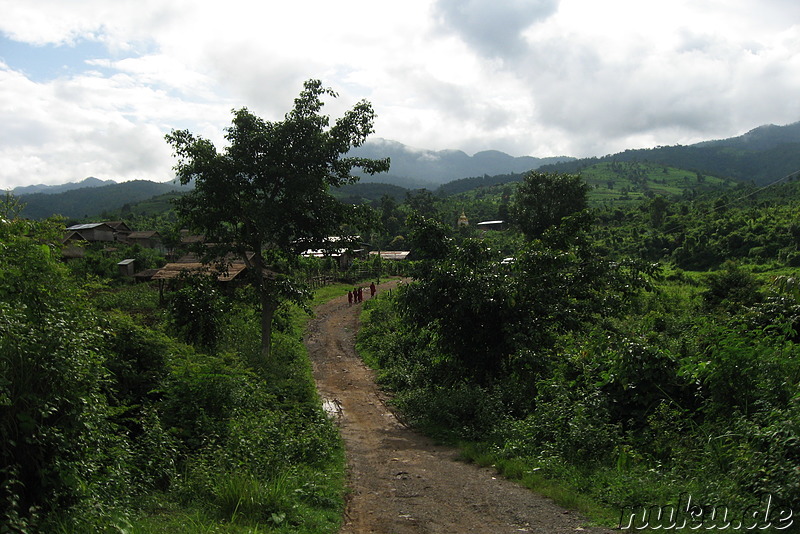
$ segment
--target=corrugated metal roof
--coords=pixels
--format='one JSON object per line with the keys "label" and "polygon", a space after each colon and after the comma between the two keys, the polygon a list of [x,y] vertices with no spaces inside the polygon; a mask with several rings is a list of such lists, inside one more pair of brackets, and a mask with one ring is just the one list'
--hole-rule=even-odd
{"label": "corrugated metal roof", "polygon": [[106,221],[106,223],[114,229],[121,232],[130,232],[131,230],[129,226],[123,221]]}
{"label": "corrugated metal roof", "polygon": [[302,256],[307,257],[339,257],[349,251],[355,254],[361,253],[365,249],[349,249],[342,248],[338,249],[310,249],[305,251],[301,253]]}
{"label": "corrugated metal roof", "polygon": [[392,260],[405,260],[410,253],[410,251],[371,251],[369,255],[376,255],[380,254],[381,259]]}
{"label": "corrugated metal roof", "polygon": [[87,223],[85,224],[79,224],[71,226],[65,229],[68,231],[76,231],[93,229],[97,228],[101,226],[107,226],[110,231],[114,229],[106,223]]}

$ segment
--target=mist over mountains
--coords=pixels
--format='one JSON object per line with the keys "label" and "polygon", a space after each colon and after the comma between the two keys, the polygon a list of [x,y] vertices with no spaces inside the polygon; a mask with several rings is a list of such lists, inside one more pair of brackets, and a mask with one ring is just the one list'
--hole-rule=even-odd
{"label": "mist over mountains", "polygon": [[488,175],[508,174],[526,172],[544,165],[576,160],[575,158],[563,156],[542,158],[528,156],[516,157],[494,150],[481,151],[471,156],[460,150],[446,150],[436,151],[409,147],[396,141],[378,139],[367,142],[362,146],[350,151],[355,156],[370,158],[391,157],[391,167],[388,173],[365,177],[369,182],[388,183],[410,188],[437,186],[461,178]]}
{"label": "mist over mountains", "polygon": [[[571,157],[556,157],[540,158],[527,156],[515,157],[499,151],[491,150],[480,152],[470,156],[459,150],[447,150],[437,151],[412,148],[395,141],[379,139],[374,141],[370,141],[350,152],[354,156],[370,158],[391,157],[391,168],[389,172],[373,176],[363,175],[364,181],[393,184],[408,188],[434,188],[442,184],[458,179],[468,177],[526,172],[542,165],[575,160]],[[18,187],[12,190],[14,195],[55,194],[88,187],[99,187],[117,184],[114,180],[100,180],[92,176],[80,182],[49,186],[45,185],[37,185]],[[177,189],[177,185],[169,182],[164,185]]]}

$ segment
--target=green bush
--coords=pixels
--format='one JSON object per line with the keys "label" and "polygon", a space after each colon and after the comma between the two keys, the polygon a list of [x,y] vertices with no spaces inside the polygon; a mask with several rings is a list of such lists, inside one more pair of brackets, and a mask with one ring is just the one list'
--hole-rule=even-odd
{"label": "green bush", "polygon": [[197,451],[208,445],[224,441],[228,436],[230,419],[256,389],[255,376],[249,371],[226,366],[222,360],[208,357],[205,361],[195,362],[181,362],[178,367],[172,370],[164,385],[164,397],[161,403],[162,411],[162,420],[189,451]]}
{"label": "green bush", "polygon": [[505,410],[499,398],[484,387],[463,383],[459,383],[444,387],[429,387],[406,390],[398,394],[394,402],[409,422],[433,434],[455,440],[467,440],[478,441],[486,439],[498,421],[505,417]]}
{"label": "green bush", "polygon": [[724,269],[710,274],[706,281],[708,288],[702,295],[705,307],[711,310],[720,308],[729,311],[737,312],[743,306],[750,306],[760,301],[762,297],[760,290],[760,284],[752,274],[735,264],[729,263]]}
{"label": "green bush", "polygon": [[105,368],[111,373],[111,384],[109,394],[121,405],[142,403],[149,399],[154,400],[160,395],[164,380],[168,373],[168,357],[171,341],[160,332],[137,325],[130,317],[120,313],[108,315],[106,322],[107,331]]}
{"label": "green bush", "polygon": [[201,348],[212,349],[216,347],[222,324],[224,311],[226,307],[215,278],[210,276],[196,275],[185,275],[178,278],[183,287],[169,295],[169,308],[171,315],[171,324],[175,331],[184,342],[197,344]]}
{"label": "green bush", "polygon": [[0,219],[0,377],[0,489],[0,519],[15,530],[36,530],[56,516],[68,516],[78,509],[94,514],[91,510],[114,505],[121,495],[118,491],[130,480],[127,442],[110,421],[111,412],[103,390],[107,377],[104,366],[102,324],[57,259],[58,251],[40,241],[52,239],[54,228],[50,222],[38,223]]}

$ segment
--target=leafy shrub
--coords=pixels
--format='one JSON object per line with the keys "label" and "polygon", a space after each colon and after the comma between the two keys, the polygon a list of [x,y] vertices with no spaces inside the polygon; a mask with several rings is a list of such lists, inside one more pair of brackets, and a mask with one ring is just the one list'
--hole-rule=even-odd
{"label": "leafy shrub", "polygon": [[599,377],[603,395],[609,400],[609,410],[614,420],[629,428],[645,426],[648,415],[665,399],[684,403],[692,395],[684,381],[678,374],[679,363],[675,357],[668,352],[637,340],[621,339],[597,356],[600,361]]}
{"label": "leafy shrub", "polygon": [[705,325],[697,331],[700,342],[699,353],[683,359],[681,372],[686,378],[699,386],[698,396],[705,412],[709,417],[725,419],[734,411],[746,415],[785,406],[793,393],[787,379],[799,377],[794,347],[782,346],[782,342],[743,331],[734,325],[723,327],[712,324]]}
{"label": "leafy shrub", "polygon": [[592,464],[603,463],[614,449],[622,436],[621,427],[612,420],[608,410],[607,401],[599,391],[590,387],[574,387],[555,378],[545,383],[540,383],[535,409],[528,417],[511,425],[512,433],[508,437],[507,446],[520,451],[529,456],[544,454],[554,455],[568,462],[576,464]]}
{"label": "leafy shrub", "polygon": [[137,410],[138,430],[130,446],[131,451],[130,460],[133,478],[132,482],[134,490],[127,490],[132,494],[143,494],[154,489],[167,492],[174,480],[178,477],[181,448],[181,444],[163,423],[158,409],[154,406],[149,405]]}
{"label": "leafy shrub", "polygon": [[120,405],[131,404],[140,404],[148,399],[155,399],[160,393],[163,381],[168,373],[167,360],[171,342],[162,333],[136,325],[128,316],[121,314],[112,314],[107,319],[108,329],[106,348],[106,367],[111,374],[112,383],[110,393]]}
{"label": "leafy shrub", "polygon": [[112,288],[105,288],[92,296],[92,303],[100,310],[110,311],[111,310],[119,310],[129,314],[146,313],[146,312],[153,313],[159,309],[159,294],[157,289],[145,284],[125,285]]}
{"label": "leafy shrub", "polygon": [[213,277],[198,275],[184,275],[179,278],[182,288],[172,293],[169,297],[169,307],[171,314],[171,324],[180,337],[188,343],[193,343],[203,348],[212,349],[216,347],[225,308],[222,296]]}
{"label": "leafy shrub", "polygon": [[336,429],[319,409],[303,411],[299,406],[290,411],[275,411],[264,408],[232,420],[230,431],[225,444],[225,462],[229,462],[231,466],[240,465],[247,465],[250,471],[261,478],[266,478],[293,465],[322,465],[330,461],[332,452],[331,444],[337,441]]}
{"label": "leafy shrub", "polygon": [[787,254],[786,259],[786,265],[790,267],[800,267],[800,252],[794,252]]}
{"label": "leafy shrub", "polygon": [[498,421],[505,417],[504,408],[499,398],[486,388],[466,383],[459,383],[446,387],[429,387],[406,390],[397,395],[395,402],[405,418],[415,425],[437,435],[464,440],[481,440],[487,437]]}
{"label": "leafy shrub", "polygon": [[119,494],[115,492],[129,480],[127,443],[109,420],[110,410],[102,389],[106,377],[102,352],[103,336],[99,318],[85,304],[85,300],[56,259],[50,247],[36,241],[49,236],[49,223],[25,224],[0,220],[0,249],[0,368],[0,487],[3,492],[0,517],[14,528],[32,528],[56,514],[67,515],[76,509],[91,510],[93,505],[112,505]]}
{"label": "leafy shrub", "polygon": [[217,443],[226,440],[229,428],[229,420],[254,390],[254,375],[246,370],[226,366],[222,360],[208,357],[205,361],[195,362],[182,362],[179,367],[172,370],[165,383],[164,399],[161,403],[163,421],[175,434],[189,451],[197,451],[209,444]]}
{"label": "leafy shrub", "polygon": [[759,495],[772,495],[777,502],[787,506],[800,502],[800,397],[795,397],[791,403],[784,409],[772,411],[750,421],[740,418],[734,420],[729,432],[748,437],[731,444],[729,453],[732,457],[730,475],[737,483],[742,494]]}
{"label": "leafy shrub", "polygon": [[706,281],[708,288],[702,295],[705,307],[709,309],[720,308],[729,311],[737,311],[743,306],[750,306],[761,300],[760,285],[753,275],[735,264],[729,262],[724,269],[710,274]]}

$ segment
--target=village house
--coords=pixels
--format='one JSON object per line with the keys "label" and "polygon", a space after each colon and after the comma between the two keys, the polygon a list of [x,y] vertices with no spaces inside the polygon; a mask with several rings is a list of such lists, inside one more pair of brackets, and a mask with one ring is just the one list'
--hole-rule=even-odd
{"label": "village house", "polygon": [[506,226],[505,221],[501,220],[491,220],[489,221],[484,221],[480,222],[476,225],[478,229],[483,231],[490,230],[505,230]]}
{"label": "village house", "polygon": [[63,242],[74,241],[97,242],[107,242],[122,241],[131,233],[131,229],[123,222],[103,222],[99,223],[93,223],[79,224],[68,227]]}
{"label": "village house", "polygon": [[411,252],[409,251],[372,251],[369,253],[371,257],[378,256],[383,260],[395,261],[399,261],[406,260]]}
{"label": "village house", "polygon": [[[221,268],[212,263],[202,263],[196,254],[189,254],[174,262],[168,263],[161,268],[148,271],[148,278],[142,277],[143,273],[137,273],[136,277],[139,281],[154,280],[158,282],[160,297],[163,301],[164,290],[169,286],[175,286],[180,283],[180,278],[185,275],[204,275],[215,276],[218,282],[223,289],[235,287],[245,283],[246,272],[248,268],[244,258],[230,256],[220,263],[225,266]],[[266,276],[275,276],[272,272],[265,271]],[[249,260],[254,256],[252,252],[247,254]]]}
{"label": "village house", "polygon": [[79,258],[84,256],[84,245],[92,243],[108,243],[123,242],[132,231],[124,222],[118,221],[111,222],[91,223],[73,225],[67,228],[62,242],[64,246],[62,255],[66,258]]}
{"label": "village house", "polygon": [[129,259],[125,259],[117,263],[118,270],[121,276],[133,277],[135,273],[135,259]]}
{"label": "village house", "polygon": [[163,254],[167,254],[167,249],[163,243],[162,236],[156,231],[134,231],[129,234],[126,240],[128,244],[134,245],[138,245],[143,248],[155,250]]}

